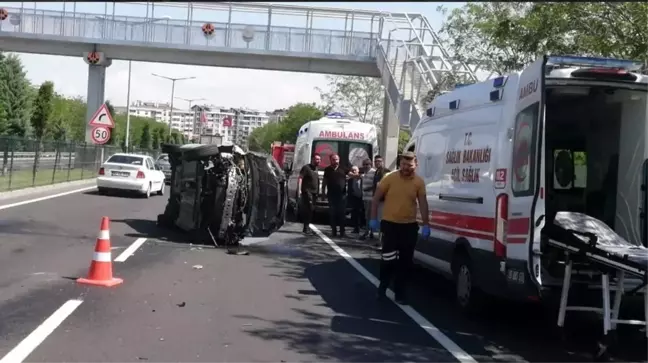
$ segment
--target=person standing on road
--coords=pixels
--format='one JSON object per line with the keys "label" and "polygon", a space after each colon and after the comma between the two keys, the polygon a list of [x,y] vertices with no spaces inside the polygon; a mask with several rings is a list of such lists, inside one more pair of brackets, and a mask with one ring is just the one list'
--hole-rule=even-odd
{"label": "person standing on road", "polygon": [[323,193],[327,196],[329,207],[331,228],[333,237],[337,237],[338,233],[337,227],[339,227],[339,234],[341,238],[345,237],[346,202],[345,197],[348,171],[339,164],[340,158],[336,153],[330,155],[330,165],[324,169],[323,184],[322,189]]}
{"label": "person standing on road", "polygon": [[377,218],[380,201],[384,198],[383,214],[380,223],[380,228],[382,232],[382,243],[380,277],[380,283],[377,294],[378,299],[384,298],[386,291],[394,277],[394,291],[396,303],[407,304],[405,294],[405,285],[408,279],[414,252],[418,237],[417,208],[417,203],[423,220],[422,237],[426,239],[430,235],[428,205],[426,195],[425,184],[422,178],[415,174],[416,162],[416,155],[412,152],[407,152],[401,155],[399,170],[387,174],[379,183],[373,198],[370,227],[375,231],[379,223]]}
{"label": "person standing on road", "polygon": [[369,226],[369,222],[371,219],[371,202],[373,197],[374,187],[373,183],[376,169],[374,168],[371,159],[367,159],[363,161],[362,176],[363,203],[364,207],[366,225],[366,230],[362,236],[360,236],[360,240],[364,240],[368,237],[371,239],[375,238],[373,232]]}
{"label": "person standing on road", "polygon": [[[370,193],[367,205],[365,205],[366,211],[366,217],[367,221],[371,221],[371,201],[376,190],[378,184],[387,173],[391,172],[390,169],[384,167],[384,161],[381,155],[376,155],[374,158],[374,162],[375,168],[373,172],[366,176],[366,180],[365,184],[370,188]],[[378,208],[377,220],[381,220],[382,212],[382,201]],[[373,231],[368,227],[369,234],[369,238],[373,239]],[[375,247],[380,248],[381,244],[381,240]],[[360,238],[363,240],[367,237],[366,235]],[[379,232],[379,226],[378,229],[376,232]]]}
{"label": "person standing on road", "polygon": [[301,183],[301,189],[300,208],[303,225],[303,234],[312,234],[309,226],[312,221],[314,211],[315,203],[317,196],[319,180],[317,168],[321,161],[321,158],[319,154],[313,154],[310,164],[304,165],[300,171]]}
{"label": "person standing on road", "polygon": [[351,224],[353,228],[352,233],[356,234],[360,233],[360,227],[367,224],[367,222],[363,222],[364,217],[363,202],[362,180],[358,166],[352,166],[351,169],[347,189],[348,193],[347,198],[347,203],[351,209]]}

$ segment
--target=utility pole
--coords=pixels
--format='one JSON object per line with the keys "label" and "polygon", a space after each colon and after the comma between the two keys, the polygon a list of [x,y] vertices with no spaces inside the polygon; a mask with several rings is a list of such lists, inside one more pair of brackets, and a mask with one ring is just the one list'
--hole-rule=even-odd
{"label": "utility pole", "polygon": [[[193,108],[192,107],[192,103],[196,101],[201,101],[206,100],[205,98],[193,99],[188,99],[177,97],[175,97],[181,100],[183,100],[189,103],[189,109]],[[192,134],[195,132],[196,128],[196,112],[197,111],[193,110],[192,129]]]}
{"label": "utility pole", "polygon": [[161,78],[166,79],[172,81],[171,98],[170,109],[171,107],[170,114],[168,130],[170,136],[171,135],[172,129],[171,124],[172,126],[173,116],[173,111],[175,87],[175,82],[178,81],[194,79],[197,77],[190,77],[176,78],[168,77],[152,73],[152,75]]}

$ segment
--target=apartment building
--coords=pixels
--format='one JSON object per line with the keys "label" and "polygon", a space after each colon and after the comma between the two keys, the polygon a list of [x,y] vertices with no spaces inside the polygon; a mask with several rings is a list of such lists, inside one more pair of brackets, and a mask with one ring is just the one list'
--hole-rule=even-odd
{"label": "apartment building", "polygon": [[243,108],[232,108],[210,105],[195,105],[190,109],[175,108],[175,104],[171,115],[171,108],[169,103],[151,102],[138,100],[130,105],[130,115],[152,118],[159,122],[167,124],[171,121],[171,127],[181,132],[188,138],[194,138],[200,135],[221,135],[224,144],[234,143],[243,147],[247,147],[249,134],[253,129],[265,125],[270,117],[264,112]]}

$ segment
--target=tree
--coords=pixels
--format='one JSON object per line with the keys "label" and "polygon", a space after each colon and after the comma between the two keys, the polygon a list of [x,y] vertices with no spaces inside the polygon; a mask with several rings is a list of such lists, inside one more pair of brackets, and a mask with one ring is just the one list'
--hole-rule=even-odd
{"label": "tree", "polygon": [[29,117],[31,113],[31,100],[30,96],[32,91],[19,57],[14,54],[0,56],[0,134],[8,135],[25,136],[29,133]]}
{"label": "tree", "polygon": [[31,125],[33,129],[33,133],[37,140],[41,140],[46,133],[52,112],[54,96],[54,86],[52,82],[46,81],[39,87],[38,94],[33,106],[33,111],[31,119]]}
{"label": "tree", "polygon": [[[473,65],[480,64],[481,69],[501,74],[519,70],[543,54],[567,54],[644,60],[648,59],[648,4],[644,2],[627,2],[623,3],[601,2],[597,3],[579,2],[553,3],[483,2],[468,4],[451,12],[444,23],[441,31],[445,44],[456,58]],[[445,13],[445,9],[439,9]]]}
{"label": "tree", "polygon": [[407,132],[403,130],[399,130],[398,147],[398,154],[402,153],[406,145],[409,141],[411,137],[411,135]]}
{"label": "tree", "polygon": [[297,103],[289,108],[286,113],[286,117],[282,121],[277,123],[267,124],[262,127],[256,129],[251,132],[248,141],[248,146],[250,150],[259,151],[266,151],[270,148],[271,143],[275,141],[290,142],[295,143],[299,128],[307,122],[322,118],[324,114],[315,104]]}
{"label": "tree", "polygon": [[[110,138],[107,143],[107,144],[112,145],[119,145],[120,134],[121,134],[119,129],[118,128],[116,123],[115,126],[111,131],[111,135]],[[113,121],[116,115],[116,114],[113,106],[109,100],[108,99],[105,103],[108,110],[108,112],[113,119]]]}
{"label": "tree", "polygon": [[161,144],[160,133],[156,131],[158,130],[156,129],[154,129],[151,136],[152,136],[152,148],[155,150],[159,149]]}
{"label": "tree", "polygon": [[147,122],[143,127],[140,139],[139,146],[142,149],[147,149],[145,150],[151,149],[151,131],[150,126]]}
{"label": "tree", "polygon": [[362,122],[375,124],[382,120],[382,111],[384,95],[383,88],[378,78],[350,76],[327,76],[328,86],[329,90],[327,91],[317,88],[324,106],[325,111],[338,110],[357,118]]}

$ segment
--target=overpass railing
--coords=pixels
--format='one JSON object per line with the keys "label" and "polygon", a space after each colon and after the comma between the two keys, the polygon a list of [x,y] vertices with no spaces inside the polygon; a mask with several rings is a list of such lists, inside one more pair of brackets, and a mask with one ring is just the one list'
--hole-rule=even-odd
{"label": "overpass railing", "polygon": [[[105,145],[101,146],[83,143],[65,142],[46,140],[39,142],[33,139],[12,137],[0,137],[0,192],[38,186],[85,179],[94,178],[102,162],[115,153],[124,152],[120,146]],[[135,149],[131,151],[157,157],[160,151],[154,150]]]}
{"label": "overpass railing", "polygon": [[19,8],[4,8],[9,14],[7,20],[0,22],[0,31],[22,34],[44,35],[69,39],[100,40],[104,42],[114,41],[137,44],[148,43],[160,44],[172,48],[176,46],[190,46],[194,47],[243,49],[265,51],[360,57],[373,57],[378,37],[378,16],[369,31],[349,30],[321,29],[310,27],[247,24],[230,22],[209,22],[214,28],[213,36],[206,37],[201,27],[209,21],[203,20],[187,20],[133,16],[104,15],[93,13],[70,12]]}

